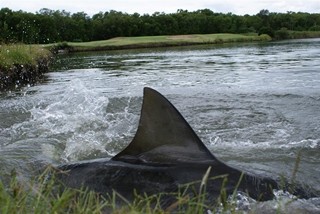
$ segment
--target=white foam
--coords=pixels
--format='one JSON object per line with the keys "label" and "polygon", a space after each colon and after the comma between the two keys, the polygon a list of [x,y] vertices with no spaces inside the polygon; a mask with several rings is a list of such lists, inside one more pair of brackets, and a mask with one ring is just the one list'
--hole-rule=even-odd
{"label": "white foam", "polygon": [[[235,197],[231,196],[228,197],[228,202],[231,208],[238,213],[298,213],[320,213],[320,198],[300,199],[291,194],[287,192],[284,192],[280,190],[274,190],[275,199],[267,201],[259,202],[251,198],[246,194],[242,192],[237,192]],[[222,203],[214,213],[229,213],[229,211],[224,210]],[[209,209],[208,213],[212,213]]]}
{"label": "white foam", "polygon": [[251,149],[258,148],[270,148],[274,149],[279,148],[312,148],[310,149],[320,148],[320,139],[304,139],[300,141],[298,141],[284,142],[279,140],[279,142],[271,141],[258,142],[254,142],[250,140],[242,141],[225,141],[221,138],[218,136],[210,136],[209,141],[209,147],[212,148],[234,148],[232,149],[241,148]]}
{"label": "white foam", "polygon": [[[31,115],[31,119],[20,124],[17,124],[18,128],[11,131],[24,130],[28,130],[29,137],[53,138],[57,137],[61,143],[65,148],[60,156],[63,161],[74,161],[84,159],[89,156],[93,156],[97,153],[104,153],[111,156],[114,155],[114,149],[109,147],[108,144],[122,137],[131,135],[132,126],[136,124],[137,116],[128,112],[128,106],[118,112],[108,113],[107,108],[109,104],[109,99],[97,90],[90,90],[80,79],[75,79],[69,83],[58,99],[45,106],[41,103],[30,110]],[[131,98],[128,98],[127,106],[130,105]]]}

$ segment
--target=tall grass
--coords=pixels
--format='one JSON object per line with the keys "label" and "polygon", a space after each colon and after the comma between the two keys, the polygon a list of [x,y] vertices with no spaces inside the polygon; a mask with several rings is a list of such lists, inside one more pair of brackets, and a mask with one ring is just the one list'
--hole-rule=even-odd
{"label": "tall grass", "polygon": [[7,188],[0,180],[0,214],[29,213],[41,214],[44,213],[102,213],[103,209],[108,205],[107,201],[101,200],[101,197],[96,193],[84,190],[65,189],[62,193],[57,193],[57,188],[53,178],[47,179],[48,171],[32,182],[28,184],[24,183],[18,181],[17,176],[13,176],[11,181]]}
{"label": "tall grass", "polygon": [[[244,175],[242,174],[230,197],[228,196],[224,187],[227,183],[227,175],[221,175],[213,177],[209,177],[211,167],[209,167],[201,180],[188,183],[180,186],[178,191],[173,193],[161,193],[153,195],[139,194],[135,193],[134,200],[129,201],[123,196],[114,191],[111,195],[102,196],[95,192],[84,189],[79,190],[66,188],[58,183],[55,177],[56,168],[48,167],[43,174],[38,177],[31,182],[22,182],[17,178],[20,176],[12,172],[10,184],[5,186],[0,180],[0,214],[31,213],[78,213],[89,214],[112,213],[120,214],[129,213],[144,213],[148,214],[159,213],[182,213],[186,214],[219,213],[244,213],[237,209],[237,191]],[[208,199],[207,185],[209,180],[214,180],[221,179],[222,183],[220,193],[217,200]],[[299,152],[294,168],[291,181],[294,181],[301,159],[301,153]],[[285,209],[284,205],[280,200],[275,208],[280,214]],[[291,199],[285,203],[289,203],[296,199]],[[198,186],[198,190],[194,189]],[[259,210],[254,211],[259,213]]]}
{"label": "tall grass", "polygon": [[10,88],[16,88],[22,85],[27,84],[33,84],[38,81],[42,74],[48,71],[51,54],[49,50],[43,48],[37,45],[12,44],[10,45],[0,45],[0,90],[6,90]]}
{"label": "tall grass", "polygon": [[[216,209],[219,209],[219,203],[213,202],[208,204],[207,197],[206,184],[209,179],[220,179],[225,177],[221,176],[210,178],[209,175],[211,169],[209,168],[202,180],[183,185],[180,190],[175,193],[160,193],[155,195],[135,194],[134,200],[129,202],[122,196],[116,192],[104,197],[94,192],[83,189],[78,190],[67,188],[60,189],[54,176],[54,169],[49,167],[44,173],[30,183],[26,184],[18,180],[18,176],[13,174],[10,184],[6,186],[0,181],[0,214],[25,213],[77,213],[115,213],[119,214],[126,213],[181,213],[192,214],[212,212]],[[191,197],[189,189],[197,183],[200,184],[199,191]],[[170,197],[170,203],[163,207],[163,197]],[[226,203],[224,206],[226,210],[234,210]],[[227,198],[225,198],[219,201],[227,201]]]}
{"label": "tall grass", "polygon": [[35,66],[40,59],[47,58],[50,56],[50,52],[47,50],[36,45],[13,44],[12,44],[10,45],[0,45],[0,68],[4,69],[8,69],[15,65],[28,65]]}

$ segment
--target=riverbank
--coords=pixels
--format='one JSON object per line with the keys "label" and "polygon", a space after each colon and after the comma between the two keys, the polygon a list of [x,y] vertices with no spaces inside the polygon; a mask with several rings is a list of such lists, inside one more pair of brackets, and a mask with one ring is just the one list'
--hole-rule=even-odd
{"label": "riverbank", "polygon": [[32,84],[36,82],[42,74],[48,71],[51,55],[50,51],[37,45],[31,45],[15,44],[13,45],[0,45],[0,89],[7,89],[11,87],[16,87],[22,84]]}
{"label": "riverbank", "polygon": [[0,45],[0,90],[18,87],[18,86],[28,84],[33,84],[38,81],[42,74],[48,71],[51,55],[50,51],[55,53],[64,52],[78,52],[91,51],[114,50],[145,48],[180,46],[194,45],[215,44],[249,42],[269,41],[272,39],[268,35],[246,34],[248,35],[236,34],[195,34],[193,35],[178,35],[156,36],[124,37],[119,37],[107,40],[87,42],[67,42],[44,45],[25,45],[21,44],[9,45]]}
{"label": "riverbank", "polygon": [[236,34],[194,34],[192,35],[174,35],[152,36],[128,37],[119,37],[107,40],[96,41],[88,42],[66,42],[47,45],[44,46],[56,52],[74,52],[89,51],[112,50],[132,49],[141,48],[149,48],[162,47],[181,46],[194,45],[215,44],[230,43],[245,42],[249,42],[270,41],[271,37],[267,35],[247,34],[248,35]]}
{"label": "riverbank", "polygon": [[[254,33],[250,34],[226,34],[202,34],[180,35],[145,36],[133,37],[118,37],[106,40],[86,42],[64,42],[45,45],[0,45],[0,90],[18,86],[22,84],[32,84],[36,82],[43,73],[48,71],[48,67],[51,56],[50,51],[54,53],[60,53],[94,51],[101,51],[130,49],[168,47],[181,46],[215,44],[271,41],[272,39],[269,35],[265,34],[259,35]],[[276,39],[287,39],[310,38],[320,37],[320,31],[290,31],[283,29],[276,32]]]}

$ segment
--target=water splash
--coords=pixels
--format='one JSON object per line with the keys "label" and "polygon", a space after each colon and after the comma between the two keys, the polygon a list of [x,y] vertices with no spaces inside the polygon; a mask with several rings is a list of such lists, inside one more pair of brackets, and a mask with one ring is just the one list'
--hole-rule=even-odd
{"label": "water splash", "polygon": [[[278,190],[274,190],[275,199],[263,202],[259,202],[251,198],[246,194],[242,192],[237,192],[235,197],[229,196],[227,201],[229,205],[227,210],[225,210],[222,204],[215,211],[215,213],[262,213],[266,214],[273,213],[293,213],[297,214],[304,213],[320,213],[320,198],[303,199],[299,199],[289,193]],[[208,213],[212,213],[210,210]]]}
{"label": "water splash", "polygon": [[45,107],[37,106],[30,110],[33,121],[38,124],[41,129],[43,130],[42,134],[46,135],[46,131],[57,134],[63,133],[74,132],[78,131],[85,127],[90,128],[96,128],[104,124],[102,120],[104,112],[104,108],[108,103],[108,98],[102,96],[97,92],[87,89],[83,83],[79,80],[75,80],[70,82],[69,88],[65,88],[65,93],[61,94],[60,99],[52,103]]}
{"label": "water splash", "polygon": [[[137,119],[137,115],[128,111],[133,100],[129,97],[123,97],[121,101],[116,104],[119,106],[116,111],[108,111],[109,105],[115,105],[104,94],[96,90],[90,89],[82,80],[76,79],[69,82],[54,100],[50,99],[41,101],[29,109],[30,118],[21,123],[17,123],[6,129],[1,131],[2,138],[7,139],[9,147],[18,147],[22,144],[28,144],[32,147],[42,148],[42,153],[48,155],[48,162],[66,162],[94,158],[99,156],[110,157],[118,152],[117,146],[112,145],[116,143],[132,136],[134,127],[136,127]],[[34,142],[33,144],[25,143],[30,141]],[[126,141],[120,146],[125,146]],[[56,151],[52,151],[52,145]],[[33,145],[34,143],[39,145]]]}

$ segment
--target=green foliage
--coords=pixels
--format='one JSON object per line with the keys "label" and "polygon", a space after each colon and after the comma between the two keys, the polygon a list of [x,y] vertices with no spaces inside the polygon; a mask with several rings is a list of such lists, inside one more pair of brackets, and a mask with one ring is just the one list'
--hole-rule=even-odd
{"label": "green foliage", "polygon": [[290,39],[290,34],[287,28],[283,28],[275,32],[275,39],[281,40],[286,39]]}
{"label": "green foliage", "polygon": [[259,35],[266,34],[272,37],[274,37],[274,30],[270,27],[261,27],[259,30]]}
{"label": "green foliage", "polygon": [[50,47],[51,52],[56,53],[60,51],[64,52],[68,52],[73,50],[73,47],[71,46],[66,42],[59,42],[61,43],[57,43],[51,46]]}
{"label": "green foliage", "polygon": [[246,15],[242,16],[229,13],[228,14],[216,13],[208,9],[199,10],[191,12],[186,10],[179,10],[175,13],[166,14],[157,12],[151,15],[147,14],[141,15],[137,13],[131,14],[124,13],[112,10],[104,13],[101,12],[90,17],[86,13],[82,12],[71,14],[65,11],[42,9],[35,14],[19,11],[13,11],[8,8],[2,8],[0,11],[0,43],[22,42],[32,44],[39,44],[56,43],[64,41],[73,42],[83,42],[110,39],[116,37],[126,37],[168,35],[195,34],[234,33],[252,33],[267,34],[273,37],[276,31],[286,28],[291,31],[319,31],[320,21],[320,14],[298,13],[291,12],[283,13],[273,13],[266,10],[261,10],[257,15]]}
{"label": "green foliage", "polygon": [[309,31],[320,31],[320,25],[315,25],[311,27],[310,26]]}

